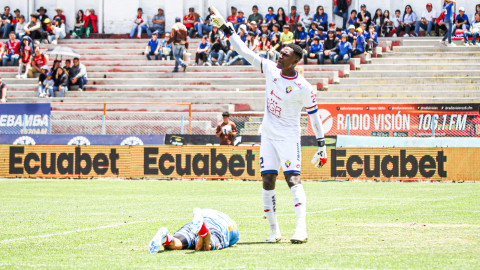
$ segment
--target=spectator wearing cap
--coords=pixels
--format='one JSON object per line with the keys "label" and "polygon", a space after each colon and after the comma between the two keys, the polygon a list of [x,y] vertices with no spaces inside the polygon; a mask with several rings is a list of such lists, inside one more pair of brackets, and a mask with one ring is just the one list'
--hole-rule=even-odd
{"label": "spectator wearing cap", "polygon": [[54,21],[52,27],[53,31],[53,35],[50,35],[48,39],[51,44],[57,44],[58,40],[59,39],[63,39],[66,37],[65,24],[66,23],[63,23],[60,17],[57,17]]}
{"label": "spectator wearing cap", "polygon": [[362,23],[366,24],[366,27],[368,27],[370,26],[372,17],[369,11],[367,11],[366,6],[367,5],[363,4],[361,6],[361,9],[357,16],[357,23],[362,24]]}
{"label": "spectator wearing cap", "polygon": [[347,0],[334,0],[334,4],[333,13],[334,14],[343,18],[343,23],[342,25],[343,29],[346,29],[347,27],[348,13],[348,8],[351,3],[351,1]]}
{"label": "spectator wearing cap", "polygon": [[28,46],[27,45],[24,49],[24,51],[20,53],[19,63],[18,74],[16,77],[16,78],[21,79],[25,79],[27,78],[28,70],[30,69],[31,57],[32,59],[31,48]]}
{"label": "spectator wearing cap", "polygon": [[222,113],[223,121],[218,124],[216,130],[216,136],[219,137],[220,143],[220,145],[229,145],[233,146],[234,144],[234,137],[237,136],[237,128],[235,123],[229,120],[230,114],[226,111]]}
{"label": "spectator wearing cap", "polygon": [[162,58],[161,48],[161,44],[159,39],[158,38],[158,32],[156,31],[155,30],[152,34],[151,38],[146,46],[144,54],[145,54],[147,59],[152,61],[151,56],[155,55],[155,60],[158,60]]}
{"label": "spectator wearing cap", "polygon": [[12,26],[11,28],[13,32],[16,28],[16,24],[19,22],[21,14],[20,15],[20,11],[18,8],[14,10],[14,14],[16,15],[13,16],[12,23],[11,22]]}
{"label": "spectator wearing cap", "polygon": [[9,6],[5,6],[4,9],[4,14],[3,12],[0,16],[0,34],[3,30],[3,38],[6,39],[11,31],[11,29],[13,18],[12,14],[10,12],[10,8]]}
{"label": "spectator wearing cap", "polygon": [[397,37],[400,33],[401,31],[405,31],[404,37],[408,37],[411,30],[414,30],[417,19],[415,12],[413,12],[412,8],[410,5],[406,5],[405,10],[401,17],[400,22],[400,26],[397,28],[393,37]]}
{"label": "spectator wearing cap", "polygon": [[259,39],[260,39],[260,33],[261,33],[259,29],[257,28],[257,24],[251,24],[250,29],[250,31],[254,33],[256,38]]}
{"label": "spectator wearing cap", "polygon": [[257,5],[253,5],[252,10],[253,14],[250,14],[248,17],[248,21],[250,25],[254,23],[257,24],[257,28],[260,28],[260,24],[262,24],[263,20],[263,15],[259,13],[258,12],[258,7]]}
{"label": "spectator wearing cap", "polygon": [[310,7],[307,3],[305,6],[304,4],[304,13],[300,14],[299,22],[301,22],[304,24],[305,28],[310,28],[311,23],[313,20],[313,12],[310,11]]}
{"label": "spectator wearing cap", "polygon": [[283,31],[280,35],[280,41],[281,41],[283,45],[292,44],[294,39],[294,35],[293,33],[289,31],[289,27],[288,25],[284,25],[283,27]]}
{"label": "spectator wearing cap", "polygon": [[305,49],[306,48],[308,35],[306,26],[301,22],[299,22],[293,36],[293,43],[298,45],[303,49]]}
{"label": "spectator wearing cap", "polygon": [[5,44],[5,51],[3,57],[3,66],[7,66],[7,63],[8,59],[11,63],[11,66],[17,65],[20,54],[20,49],[19,51],[20,45],[20,41],[16,39],[16,37],[15,32],[11,31],[9,37],[10,38]]}
{"label": "spectator wearing cap", "polygon": [[54,35],[53,27],[51,22],[50,18],[48,18],[44,20],[44,23],[47,25],[45,29],[41,34],[41,42],[47,44],[48,44],[50,39],[49,37]]}
{"label": "spectator wearing cap", "polygon": [[155,15],[154,16],[152,20],[152,26],[150,27],[150,31],[155,32],[156,30],[158,34],[161,34],[165,32],[165,17],[164,12],[162,8],[158,8],[157,14]]}
{"label": "spectator wearing cap", "polygon": [[238,30],[241,25],[245,25],[247,24],[247,20],[245,16],[244,17],[244,12],[241,8],[238,12],[238,14],[236,20],[236,24],[234,24],[234,27],[237,32]]}
{"label": "spectator wearing cap", "polygon": [[73,85],[78,85],[80,91],[84,90],[84,85],[86,85],[88,81],[87,72],[86,67],[81,63],[80,62],[78,58],[74,58],[73,61],[73,66],[70,71],[69,78],[69,84],[70,88]]}
{"label": "spectator wearing cap", "polygon": [[261,39],[258,46],[259,50],[259,56],[263,58],[267,58],[267,53],[270,51],[271,43],[268,39],[268,36],[265,34],[261,36]]}
{"label": "spectator wearing cap", "polygon": [[163,42],[162,43],[162,57],[164,57],[166,61],[167,60],[174,59],[173,54],[173,46],[170,42],[170,44],[167,43],[167,41],[170,37],[170,33],[165,33],[165,38]]}
{"label": "spectator wearing cap", "polygon": [[459,14],[456,17],[455,22],[453,25],[452,33],[454,36],[457,28],[459,29],[468,30],[470,27],[470,22],[468,17],[466,13],[465,14],[465,9],[464,7],[460,7],[458,10]]}
{"label": "spectator wearing cap", "polygon": [[296,6],[293,6],[292,5],[290,14],[288,16],[287,25],[291,26],[290,27],[290,31],[295,31],[295,30],[297,27],[297,23],[299,22],[300,18],[300,14],[297,13],[297,9]]}
{"label": "spectator wearing cap", "polygon": [[231,15],[227,17],[227,21],[233,24],[235,24],[237,16],[237,8],[233,6],[231,6]]}
{"label": "spectator wearing cap", "polygon": [[327,37],[327,38],[324,42],[324,51],[323,49],[324,58],[328,56],[332,64],[333,62],[334,64],[334,57],[338,48],[340,41],[335,35],[335,31],[333,30],[328,30]]}
{"label": "spectator wearing cap", "polygon": [[318,6],[315,14],[313,18],[313,22],[317,22],[318,25],[316,26],[322,26],[325,28],[327,28],[328,24],[328,17],[327,13],[324,12],[324,7],[320,5],[321,6]]}
{"label": "spectator wearing cap", "polygon": [[328,30],[332,30],[336,32],[336,26],[334,22],[331,22],[328,27]]}
{"label": "spectator wearing cap", "polygon": [[226,42],[227,41],[222,40],[220,35],[216,35],[215,37],[215,41],[210,47],[207,52],[208,56],[207,62],[204,64],[210,66],[212,65],[212,58],[218,59],[217,60],[216,65],[219,66],[222,62],[222,61],[225,56],[225,51],[228,51],[228,46]]}
{"label": "spectator wearing cap", "polygon": [[42,31],[41,29],[42,33],[46,28],[47,27],[47,23],[43,22],[48,18],[49,20],[49,16],[45,13],[47,13],[47,10],[42,6],[38,9],[37,10],[38,14],[38,18],[40,21],[42,25],[41,24]]}
{"label": "spectator wearing cap", "polygon": [[273,35],[277,33],[281,34],[279,31],[280,26],[278,24],[274,24],[272,30],[272,32],[270,34],[270,39],[271,39]]}
{"label": "spectator wearing cap", "polygon": [[140,39],[141,37],[142,31],[146,31],[148,36],[150,37],[151,36],[151,32],[147,24],[147,21],[143,13],[143,9],[138,7],[137,11],[137,15],[133,22],[132,28],[129,37],[133,38],[136,31],[137,33],[137,38]]}
{"label": "spectator wearing cap", "polygon": [[[39,79],[38,93],[38,97],[49,97],[53,98],[54,96],[53,88],[55,83],[53,79],[52,80],[53,74],[52,72],[48,72],[44,74],[41,74],[41,76]],[[42,78],[43,76],[43,80],[41,80]]]}
{"label": "spectator wearing cap", "polygon": [[47,55],[44,55],[41,51],[39,46],[38,45],[34,47],[35,54],[36,55],[34,55],[31,63],[31,67],[28,72],[29,77],[32,78],[34,77],[33,73],[40,73],[44,75],[46,73],[45,72],[42,68],[42,67],[46,67],[48,64],[49,59]]}
{"label": "spectator wearing cap", "polygon": [[369,31],[366,36],[366,49],[368,53],[373,53],[378,44],[378,35],[376,31],[375,30],[375,26],[371,25],[370,26]]}
{"label": "spectator wearing cap", "polygon": [[270,30],[271,28],[272,30],[273,25],[276,23],[274,11],[273,7],[269,7],[268,9],[268,13],[265,16],[263,22],[264,23],[268,24]]}
{"label": "spectator wearing cap", "polygon": [[207,53],[210,47],[210,43],[207,40],[207,36],[203,36],[198,46],[195,59],[195,65],[198,65],[199,63],[199,59],[201,59],[204,64],[208,61],[207,60],[208,54]]}
{"label": "spectator wearing cap", "polygon": [[355,9],[351,11],[350,16],[347,21],[347,22],[349,26],[353,25],[354,27],[354,29],[360,26],[359,25],[357,22],[358,20],[357,16],[357,12]]}
{"label": "spectator wearing cap", "polygon": [[[475,45],[477,37],[478,38],[479,38],[480,32],[480,13],[476,13],[475,15],[475,19],[472,21],[471,26],[469,31],[464,32],[464,46],[471,45]],[[472,42],[471,42],[468,44],[467,45],[468,39],[470,37],[472,38]]]}
{"label": "spectator wearing cap", "polygon": [[97,22],[98,24],[98,19],[96,15],[95,14],[95,10],[93,9],[87,9],[85,13],[85,15],[86,17],[84,26],[85,30],[85,38],[89,38],[90,33],[98,33]]}
{"label": "spectator wearing cap", "polygon": [[353,49],[351,55],[352,57],[358,55],[362,54],[366,54],[366,45],[365,38],[363,34],[363,29],[361,28],[357,28],[357,35],[356,39],[354,36],[354,41],[352,45]]}
{"label": "spectator wearing cap", "polygon": [[426,8],[426,9],[422,14],[421,19],[416,21],[415,26],[415,32],[414,36],[418,37],[418,35],[420,28],[427,31],[426,32],[426,36],[430,35],[432,29],[434,29],[435,23],[437,16],[437,14],[435,10],[433,10],[433,7],[431,3],[427,3]]}
{"label": "spectator wearing cap", "polygon": [[175,67],[173,72],[178,72],[179,66],[182,66],[185,73],[187,65],[183,60],[183,56],[185,49],[185,45],[188,44],[187,35],[187,29],[185,25],[181,23],[181,20],[178,16],[175,20],[176,23],[173,25],[170,37],[167,42],[167,44],[173,43],[173,55],[175,59]]}
{"label": "spectator wearing cap", "polygon": [[304,65],[308,65],[308,59],[317,59],[317,64],[324,64],[324,54],[323,45],[324,44],[320,43],[320,38],[316,36],[312,39],[312,42],[307,53],[304,54]]}
{"label": "spectator wearing cap", "polygon": [[201,37],[205,34],[207,34],[211,32],[212,30],[212,25],[210,25],[210,19],[213,14],[214,16],[213,10],[210,10],[210,7],[208,10],[209,14],[208,14],[203,22],[200,22],[196,23],[197,33],[198,36]]}
{"label": "spectator wearing cap", "polygon": [[323,26],[319,26],[317,29],[315,36],[318,36],[320,38],[320,42],[324,43],[324,39],[325,41],[327,37],[327,33],[324,30]]}
{"label": "spectator wearing cap", "polygon": [[240,38],[243,42],[246,42],[247,29],[246,25],[240,25],[239,28],[238,34]]}
{"label": "spectator wearing cap", "polygon": [[61,8],[55,8],[54,10],[56,11],[57,15],[56,14],[53,18],[53,20],[56,20],[56,18],[60,18],[61,21],[64,25],[66,21],[66,17],[63,14],[64,10]]}
{"label": "spectator wearing cap", "polygon": [[347,34],[342,34],[341,42],[339,44],[338,49],[338,53],[335,55],[334,60],[334,64],[339,64],[339,60],[340,62],[342,59],[344,64],[348,64],[348,60],[350,59],[350,55],[352,51],[352,44],[347,40],[348,36]]}
{"label": "spectator wearing cap", "polygon": [[6,95],[8,88],[7,90],[7,86],[6,83],[2,82],[2,78],[0,74],[0,94],[1,92],[0,96],[1,96],[0,102],[2,103],[6,103]]}
{"label": "spectator wearing cap", "polygon": [[25,29],[24,29],[27,24],[25,21],[25,19],[24,15],[20,15],[19,21],[16,23],[15,32],[17,39],[22,39],[22,37],[26,34]]}
{"label": "spectator wearing cap", "polygon": [[277,13],[275,17],[275,23],[279,24],[280,25],[280,29],[282,29],[285,24],[286,26],[286,22],[288,19],[283,8],[281,7],[279,7],[277,11]]}
{"label": "spectator wearing cap", "polygon": [[354,37],[355,38],[357,37],[357,33],[355,28],[354,25],[349,25],[347,34],[347,41],[351,43],[352,45],[354,41]]}
{"label": "spectator wearing cap", "polygon": [[68,89],[68,82],[69,80],[67,75],[64,71],[64,70],[61,66],[57,68],[56,74],[53,74],[54,78],[54,82],[53,91],[51,97],[54,97],[53,92],[58,91],[60,92],[60,97],[64,97],[66,91],[67,93]]}
{"label": "spectator wearing cap", "polygon": [[266,24],[261,24],[260,36],[267,35],[268,40],[271,40],[271,32],[268,28],[268,25]]}

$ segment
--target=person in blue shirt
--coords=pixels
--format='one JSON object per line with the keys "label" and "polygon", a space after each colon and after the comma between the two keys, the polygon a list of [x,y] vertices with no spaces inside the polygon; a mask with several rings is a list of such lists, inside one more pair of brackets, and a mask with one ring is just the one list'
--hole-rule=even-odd
{"label": "person in blue shirt", "polygon": [[316,36],[318,36],[319,37],[321,42],[323,42],[327,37],[327,33],[323,31],[325,30],[323,26],[319,26],[317,29]]}
{"label": "person in blue shirt", "polygon": [[278,34],[276,33],[281,34],[279,31],[280,26],[278,24],[274,24],[273,27],[273,29],[271,33],[270,34],[270,41],[273,37],[273,35]]}
{"label": "person in blue shirt", "polygon": [[324,12],[324,7],[320,5],[321,6],[318,6],[315,14],[313,18],[313,22],[317,22],[318,24],[318,26],[322,26],[325,28],[323,29],[328,28],[328,17],[327,13]]}
{"label": "person in blue shirt", "polygon": [[293,43],[298,45],[303,49],[305,49],[307,44],[307,40],[308,34],[306,30],[306,28],[303,22],[299,22],[297,26],[297,28],[294,33],[294,38]]}
{"label": "person in blue shirt", "polygon": [[318,28],[317,22],[313,21],[311,25],[311,29],[308,32],[309,39],[313,39],[313,38],[316,34],[316,32]]}
{"label": "person in blue shirt", "polygon": [[264,23],[268,24],[270,30],[271,29],[272,29],[274,24],[276,23],[275,16],[277,16],[273,13],[274,11],[273,7],[269,7],[268,9],[268,13],[265,15],[264,19]]}
{"label": "person in blue shirt", "polygon": [[239,241],[240,235],[238,227],[235,221],[226,214],[213,209],[206,209],[194,208],[192,221],[186,224],[172,235],[166,227],[161,227],[149,244],[148,250],[150,254],[158,253],[162,245],[165,250],[182,250],[189,249],[201,251],[219,250],[234,245]]}
{"label": "person in blue shirt", "polygon": [[467,30],[470,28],[470,24],[468,16],[465,14],[465,10],[464,7],[460,7],[459,9],[459,13],[456,18],[455,22],[453,25],[452,34],[455,35],[456,31],[457,28]]}
{"label": "person in blue shirt", "polygon": [[172,46],[173,48],[173,43],[167,44],[167,41],[170,37],[170,33],[165,33],[165,39],[162,44],[162,57],[166,60],[174,59],[173,58],[173,53]]}
{"label": "person in blue shirt", "polygon": [[366,36],[366,49],[368,53],[373,53],[373,49],[374,51],[378,44],[378,35],[377,33],[374,25],[370,25],[369,30],[369,31]]}
{"label": "person in blue shirt", "polygon": [[337,55],[335,55],[334,59],[334,63],[339,65],[339,61],[342,60],[344,64],[348,64],[348,60],[350,59],[350,55],[352,51],[352,44],[347,40],[348,36],[347,34],[342,34],[341,41],[338,47],[338,51]]}
{"label": "person in blue shirt", "polygon": [[195,65],[198,65],[199,59],[201,58],[203,63],[206,63],[207,57],[207,52],[209,49],[211,45],[210,44],[207,40],[207,36],[202,36],[202,39],[198,46],[195,59]]}
{"label": "person in blue shirt", "polygon": [[336,37],[340,39],[341,39],[342,35],[347,33],[342,29],[340,28],[336,28]]}
{"label": "person in blue shirt", "polygon": [[[452,41],[452,29],[454,9],[454,5],[456,2],[456,0],[444,0],[443,10],[445,15],[444,22],[447,28],[447,30],[441,42],[445,45],[450,46],[456,46]],[[448,44],[445,44],[445,41],[448,37]]]}
{"label": "person in blue shirt", "polygon": [[246,17],[244,17],[244,12],[242,9],[238,11],[238,14],[236,20],[236,24],[235,22],[234,27],[235,31],[238,31],[238,28],[242,25],[246,25],[247,21],[246,22]]}
{"label": "person in blue shirt", "polygon": [[366,46],[365,38],[363,34],[363,29],[359,27],[358,29],[357,27],[357,35],[356,39],[354,36],[354,42],[352,47],[354,48],[351,53],[351,57],[365,53],[366,54],[365,50]]}
{"label": "person in blue shirt", "polygon": [[308,52],[304,54],[304,65],[307,65],[309,57],[311,59],[317,59],[317,64],[324,64],[323,44],[321,43],[320,42],[320,38],[316,35],[313,39]]}
{"label": "person in blue shirt", "polygon": [[347,21],[347,22],[349,26],[352,25],[355,27],[357,27],[360,25],[357,22],[358,18],[357,20],[357,12],[355,9],[351,11],[351,14]]}
{"label": "person in blue shirt", "polygon": [[151,37],[152,37],[149,41],[145,49],[145,53],[146,57],[148,60],[152,60],[150,56],[155,55],[155,60],[158,60],[162,58],[162,52],[160,51],[161,47],[160,41],[158,38],[158,31],[156,31],[152,33]]}
{"label": "person in blue shirt", "polygon": [[354,25],[350,25],[348,29],[347,36],[347,41],[351,43],[352,45],[354,41],[355,40],[353,39],[357,37],[357,31],[356,33],[355,27]]}

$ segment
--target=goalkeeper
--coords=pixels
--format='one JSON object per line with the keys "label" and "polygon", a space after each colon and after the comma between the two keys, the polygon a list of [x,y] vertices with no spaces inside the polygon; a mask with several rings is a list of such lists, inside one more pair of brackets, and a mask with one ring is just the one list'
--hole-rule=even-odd
{"label": "goalkeeper", "polygon": [[235,32],[231,23],[227,23],[215,7],[209,7],[215,13],[211,17],[211,22],[227,35],[232,46],[238,53],[253,66],[265,74],[266,80],[265,90],[266,105],[262,125],[260,156],[260,166],[263,183],[263,188],[262,192],[264,211],[270,226],[270,235],[265,242],[277,242],[281,240],[281,235],[277,220],[276,211],[275,182],[281,166],[287,182],[293,196],[293,203],[297,220],[295,233],[290,239],[292,243],[305,243],[308,239],[306,227],[306,195],[300,178],[301,164],[300,135],[302,131],[300,125],[301,110],[305,107],[310,117],[312,127],[315,133],[318,143],[318,150],[311,161],[318,168],[322,167],[327,161],[327,156],[322,125],[318,111],[315,92],[309,82],[302,76],[296,72],[295,67],[302,58],[303,50],[297,44],[288,44],[281,50],[277,63],[261,58],[246,46]]}

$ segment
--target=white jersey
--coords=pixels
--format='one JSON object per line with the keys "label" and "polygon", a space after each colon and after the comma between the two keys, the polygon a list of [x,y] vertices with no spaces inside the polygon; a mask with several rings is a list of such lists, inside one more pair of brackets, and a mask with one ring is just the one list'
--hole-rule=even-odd
{"label": "white jersey", "polygon": [[297,141],[301,134],[300,118],[302,108],[305,107],[309,113],[313,113],[317,111],[317,107],[316,96],[312,86],[304,77],[297,73],[294,77],[287,77],[281,74],[281,70],[276,67],[276,63],[266,59],[261,59],[261,71],[265,74],[266,80],[266,106],[262,126],[262,136],[275,140],[287,140],[289,139]]}

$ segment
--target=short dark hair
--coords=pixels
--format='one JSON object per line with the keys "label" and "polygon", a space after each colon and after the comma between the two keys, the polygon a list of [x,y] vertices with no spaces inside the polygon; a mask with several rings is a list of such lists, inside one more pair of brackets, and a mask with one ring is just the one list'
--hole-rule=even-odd
{"label": "short dark hair", "polygon": [[77,57],[73,58],[73,60],[80,60],[78,59],[80,58]]}
{"label": "short dark hair", "polygon": [[64,62],[72,62],[70,61],[72,60],[68,59]]}
{"label": "short dark hair", "polygon": [[222,116],[226,116],[229,117],[230,115],[228,111],[224,111],[222,114]]}
{"label": "short dark hair", "polygon": [[396,13],[397,12],[401,13],[402,12],[398,9],[394,12]]}
{"label": "short dark hair", "polygon": [[299,45],[295,44],[288,44],[284,47],[290,47],[298,57],[300,59],[302,59],[303,55],[303,50]]}
{"label": "short dark hair", "polygon": [[21,18],[25,19],[24,15],[20,15],[19,18]]}
{"label": "short dark hair", "polygon": [[10,34],[14,34],[15,36],[15,32],[13,31],[12,31],[8,34],[12,35]]}

